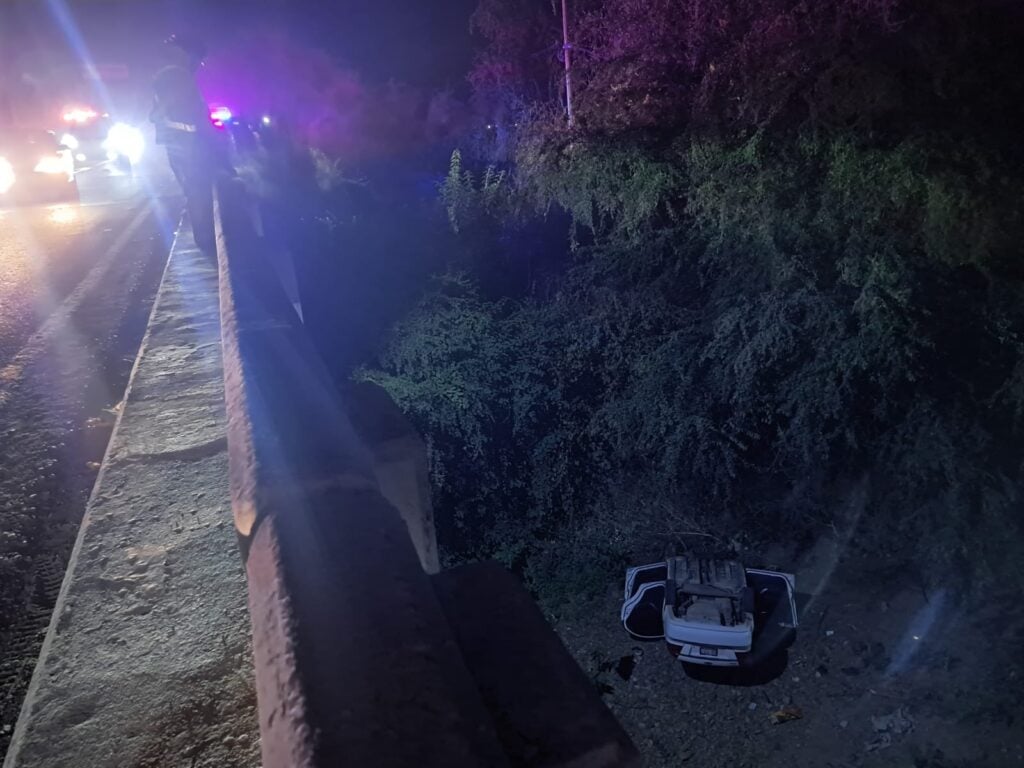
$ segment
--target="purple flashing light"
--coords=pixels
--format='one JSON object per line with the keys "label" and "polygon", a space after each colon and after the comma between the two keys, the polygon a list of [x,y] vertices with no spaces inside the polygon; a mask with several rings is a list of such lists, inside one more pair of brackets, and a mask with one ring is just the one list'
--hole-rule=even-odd
{"label": "purple flashing light", "polygon": [[229,108],[222,106],[211,108],[209,115],[211,121],[216,128],[221,128],[232,119],[233,115]]}

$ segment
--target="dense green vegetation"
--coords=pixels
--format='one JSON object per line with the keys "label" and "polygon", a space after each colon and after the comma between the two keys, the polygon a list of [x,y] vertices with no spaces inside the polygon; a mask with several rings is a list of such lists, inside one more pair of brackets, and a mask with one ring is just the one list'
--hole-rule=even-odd
{"label": "dense green vegetation", "polygon": [[[558,22],[548,2],[484,0],[473,21],[487,42],[472,77],[478,99],[505,122],[498,153],[511,159],[499,169],[489,167],[487,146],[468,157],[456,152],[439,196],[452,238],[414,309],[400,319],[360,375],[383,384],[415,420],[430,444],[441,545],[449,558],[497,557],[519,569],[544,598],[554,601],[606,583],[632,558],[658,555],[666,542],[696,532],[722,548],[811,539],[832,528],[873,554],[916,564],[927,578],[974,583],[1023,575],[1021,497],[1024,402],[1024,300],[1021,114],[1019,19],[988,3],[845,0],[809,4],[790,0],[594,0],[577,4],[577,126],[569,130],[557,108],[558,61],[535,56],[539,41],[557,40]],[[852,487],[867,489],[867,504],[852,510],[846,501]]]}

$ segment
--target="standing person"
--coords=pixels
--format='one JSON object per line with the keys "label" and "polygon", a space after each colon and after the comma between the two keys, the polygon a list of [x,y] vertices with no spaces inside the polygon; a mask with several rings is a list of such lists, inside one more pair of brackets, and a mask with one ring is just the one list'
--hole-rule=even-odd
{"label": "standing person", "polygon": [[188,213],[196,243],[203,252],[211,253],[216,251],[214,228],[212,188],[217,162],[213,128],[208,118],[208,108],[200,93],[195,76],[206,55],[206,49],[201,41],[186,35],[173,35],[166,41],[173,61],[157,73],[153,83],[154,104],[150,117],[156,128],[156,143],[166,147],[169,164],[186,197]]}

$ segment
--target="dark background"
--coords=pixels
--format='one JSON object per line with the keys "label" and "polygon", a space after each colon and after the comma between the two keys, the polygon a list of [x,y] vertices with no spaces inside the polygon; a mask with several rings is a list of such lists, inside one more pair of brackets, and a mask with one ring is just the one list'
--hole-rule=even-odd
{"label": "dark background", "polygon": [[354,69],[369,81],[397,80],[420,86],[465,89],[465,75],[471,59],[471,38],[467,20],[475,4],[473,0],[346,0],[328,3],[308,1],[223,2],[164,0],[129,2],[90,0],[66,3],[55,0],[0,3],[0,61],[7,64],[44,51],[49,57],[70,56],[74,47],[67,28],[58,21],[65,8],[95,62],[121,63],[148,69],[159,65],[160,42],[175,30],[187,30],[202,35],[211,47],[229,44],[235,35],[265,25],[284,31],[297,43],[328,50],[342,65]]}

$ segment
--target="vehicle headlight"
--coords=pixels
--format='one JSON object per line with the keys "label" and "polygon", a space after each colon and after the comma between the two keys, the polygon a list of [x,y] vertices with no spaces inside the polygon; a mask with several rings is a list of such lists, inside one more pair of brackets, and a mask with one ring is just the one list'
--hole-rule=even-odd
{"label": "vehicle headlight", "polygon": [[34,168],[35,173],[52,174],[69,174],[67,159],[58,155],[52,156],[45,156],[38,161]]}
{"label": "vehicle headlight", "polygon": [[136,164],[142,157],[145,147],[145,142],[142,132],[134,127],[123,123],[119,123],[112,126],[104,143],[104,147],[109,159],[125,158]]}
{"label": "vehicle headlight", "polygon": [[0,194],[6,194],[13,186],[16,180],[16,176],[12,165],[4,158],[0,156]]}
{"label": "vehicle headlight", "polygon": [[79,148],[80,143],[76,137],[71,134],[67,133],[60,137],[60,143],[67,148],[71,150],[75,150]]}

